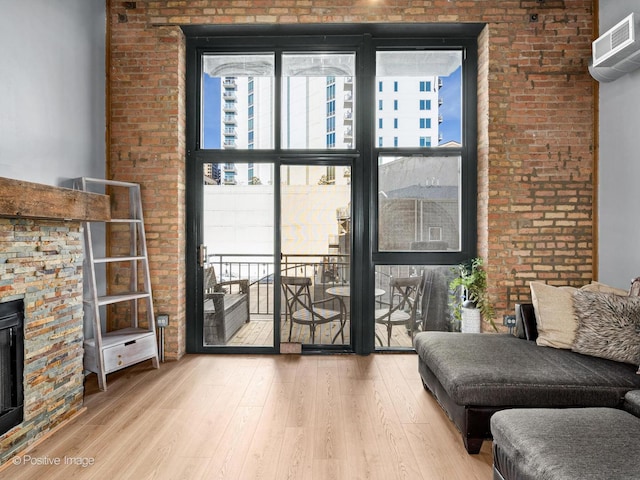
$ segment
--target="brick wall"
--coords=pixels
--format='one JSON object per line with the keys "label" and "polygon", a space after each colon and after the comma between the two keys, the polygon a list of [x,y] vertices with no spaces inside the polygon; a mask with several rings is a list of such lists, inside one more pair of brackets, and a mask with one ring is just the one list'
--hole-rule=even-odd
{"label": "brick wall", "polygon": [[267,1],[231,0],[111,1],[107,4],[110,35],[109,176],[142,184],[156,310],[171,314],[172,321],[167,333],[167,358],[179,358],[185,351],[185,247],[184,40],[179,24],[203,24],[484,22],[488,25],[479,38],[479,228],[479,252],[486,260],[491,292],[499,315],[512,309],[514,302],[529,300],[528,282],[534,279],[579,285],[592,278],[594,99],[593,83],[587,70],[593,26],[593,0],[518,0],[512,1],[464,0],[277,0]]}
{"label": "brick wall", "polygon": [[109,81],[109,122],[110,138],[108,144],[110,155],[107,170],[108,178],[141,183],[147,242],[155,311],[170,314],[170,325],[166,330],[166,359],[177,359],[185,353],[185,192],[185,139],[184,76],[185,52],[184,39],[178,27],[156,27],[148,17],[151,13],[144,2],[136,2],[137,9],[130,9],[122,5],[132,2],[112,1],[108,20],[111,24],[111,47]]}
{"label": "brick wall", "polygon": [[0,218],[0,303],[23,298],[25,311],[24,338],[25,355],[24,374],[24,421],[0,437],[0,464],[14,453],[22,450],[49,430],[79,411],[82,407],[83,391],[83,335],[82,280],[83,242],[79,222],[17,220]]}

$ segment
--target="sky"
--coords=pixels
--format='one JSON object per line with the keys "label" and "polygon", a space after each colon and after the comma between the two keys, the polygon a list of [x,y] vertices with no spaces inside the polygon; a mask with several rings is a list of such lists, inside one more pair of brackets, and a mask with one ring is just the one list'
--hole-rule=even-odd
{"label": "sky", "polygon": [[221,130],[221,100],[220,96],[221,82],[221,77],[212,77],[207,74],[202,75],[203,80],[202,91],[203,98],[202,105],[203,110],[202,119],[203,126],[202,137],[202,148],[211,149],[219,149],[221,141],[220,128]]}
{"label": "sky", "polygon": [[443,116],[443,121],[440,125],[440,133],[442,137],[440,144],[446,143],[450,141],[454,141],[461,143],[461,70],[461,66],[447,77],[442,77],[443,82],[443,86],[439,93],[443,103],[438,112]]}

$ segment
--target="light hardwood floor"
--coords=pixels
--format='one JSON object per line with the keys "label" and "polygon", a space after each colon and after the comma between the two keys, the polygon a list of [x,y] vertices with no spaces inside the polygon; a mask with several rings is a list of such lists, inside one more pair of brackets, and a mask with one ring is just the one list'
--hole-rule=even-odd
{"label": "light hardwood floor", "polygon": [[88,466],[61,465],[39,466],[30,464],[10,465],[0,471],[0,478],[16,480],[27,479],[133,479],[228,479],[235,480],[268,479],[349,479],[428,479],[491,480],[491,442],[485,442],[479,455],[469,456],[463,448],[460,435],[434,400],[421,386],[415,354],[379,354],[364,357],[353,355],[309,356],[189,355],[178,362],[164,363],[157,371],[147,362],[108,376],[108,392],[98,392],[94,374],[87,378],[85,404],[88,410],[27,453],[33,459],[61,459],[79,457],[94,463]]}

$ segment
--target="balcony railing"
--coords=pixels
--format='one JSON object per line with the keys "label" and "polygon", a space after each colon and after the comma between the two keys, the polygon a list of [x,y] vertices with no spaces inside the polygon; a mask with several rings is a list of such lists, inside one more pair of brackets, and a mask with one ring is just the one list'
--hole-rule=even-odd
{"label": "balcony railing", "polygon": [[[250,286],[250,314],[269,315],[274,313],[274,290],[275,266],[272,255],[250,254],[208,254],[207,259],[208,265],[214,267],[217,277],[222,281],[238,279],[248,279]],[[310,277],[317,288],[319,296],[328,288],[349,283],[350,271],[349,255],[336,254],[301,254],[295,255],[283,254],[280,265],[282,275],[291,276]]]}

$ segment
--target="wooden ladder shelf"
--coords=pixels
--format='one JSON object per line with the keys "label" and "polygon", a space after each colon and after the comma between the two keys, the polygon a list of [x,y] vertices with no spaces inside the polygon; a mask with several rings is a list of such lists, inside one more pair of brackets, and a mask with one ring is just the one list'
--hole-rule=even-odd
{"label": "wooden ladder shelf", "polygon": [[[135,183],[84,177],[75,180],[74,185],[77,190],[88,191],[109,189],[109,193],[128,191],[128,214],[102,222],[84,221],[86,284],[88,288],[85,294],[85,322],[93,333],[93,337],[84,339],[84,368],[97,374],[99,387],[103,391],[107,390],[106,378],[107,374],[149,359],[155,368],[159,367],[157,339],[142,207],[140,186]],[[129,275],[128,291],[117,291],[117,287],[107,287],[107,267],[121,269]],[[120,251],[116,254],[107,253],[103,256],[96,256],[97,250],[108,250],[106,239],[109,234],[128,238],[128,252]],[[112,308],[119,325],[128,326],[107,332],[107,312]],[[129,320],[120,320],[124,314]]]}

